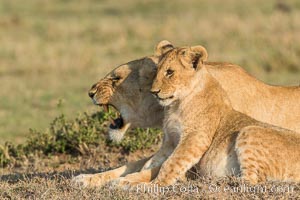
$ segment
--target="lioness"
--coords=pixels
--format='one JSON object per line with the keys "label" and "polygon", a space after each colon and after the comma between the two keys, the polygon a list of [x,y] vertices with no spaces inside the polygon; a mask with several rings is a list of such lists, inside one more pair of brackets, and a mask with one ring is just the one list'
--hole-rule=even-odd
{"label": "lioness", "polygon": [[[136,60],[120,66],[115,69],[97,83],[93,85],[89,93],[95,104],[106,107],[111,105],[121,112],[120,118],[113,121],[109,130],[109,134],[112,139],[120,140],[129,127],[162,127],[163,109],[149,92],[155,75],[156,65],[160,57],[166,52],[174,48],[170,42],[166,41],[162,41],[157,46],[155,55]],[[235,109],[261,121],[300,131],[300,115],[299,117],[300,109],[299,101],[300,95],[300,87],[283,87],[266,85],[248,74],[239,66],[227,63],[221,63],[205,62],[206,67],[219,83],[227,94],[234,108]],[[135,163],[130,163],[114,170],[98,174],[90,175],[82,175],[75,177],[74,181],[85,186],[97,186],[102,185],[116,178],[141,170],[150,157]]]}
{"label": "lioness", "polygon": [[[216,176],[224,176],[234,174],[241,174],[244,179],[253,184],[260,181],[271,180],[300,181],[300,135],[291,131],[260,122],[248,116],[233,109],[225,91],[211,73],[204,62],[207,58],[207,52],[201,45],[189,48],[175,48],[166,53],[158,65],[158,70],[152,86],[151,91],[165,108],[164,110],[165,116],[163,127],[165,136],[161,149],[166,155],[162,164],[160,159],[161,167],[156,177],[151,183],[165,186],[173,184],[201,160],[200,171]],[[136,179],[126,178],[121,181],[130,183],[132,180],[136,185]]]}
{"label": "lioness", "polygon": [[157,102],[150,92],[151,85],[156,72],[156,65],[158,58],[157,56],[151,56],[129,62],[118,67],[111,72],[104,78],[92,86],[89,92],[89,95],[96,105],[103,106],[104,110],[107,111],[111,105],[120,112],[118,119],[111,119],[111,123],[108,132],[111,139],[115,141],[120,141],[129,127],[133,128],[137,127],[144,128],[150,127],[155,128],[155,127],[159,128],[162,126],[163,114],[162,107]]}

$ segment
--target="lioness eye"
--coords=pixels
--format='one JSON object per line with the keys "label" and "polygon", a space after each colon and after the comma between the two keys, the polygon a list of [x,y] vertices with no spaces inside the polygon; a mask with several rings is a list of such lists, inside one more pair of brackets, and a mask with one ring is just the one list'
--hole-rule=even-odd
{"label": "lioness eye", "polygon": [[117,81],[121,79],[121,77],[120,76],[116,76],[112,78],[113,81]]}
{"label": "lioness eye", "polygon": [[174,71],[170,69],[169,68],[166,72],[166,75],[169,76],[173,75]]}

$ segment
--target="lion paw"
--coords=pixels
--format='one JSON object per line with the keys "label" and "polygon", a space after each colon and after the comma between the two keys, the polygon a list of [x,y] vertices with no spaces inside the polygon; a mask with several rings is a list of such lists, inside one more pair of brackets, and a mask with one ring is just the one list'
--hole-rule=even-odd
{"label": "lion paw", "polygon": [[128,179],[125,177],[121,177],[119,178],[114,180],[110,182],[110,186],[114,188],[119,188],[123,190],[132,190],[136,188],[139,184],[143,184],[142,182],[132,181]]}
{"label": "lion paw", "polygon": [[97,187],[102,186],[106,183],[97,175],[89,174],[80,174],[80,175],[73,177],[71,181],[72,184],[78,187],[84,188],[89,187]]}

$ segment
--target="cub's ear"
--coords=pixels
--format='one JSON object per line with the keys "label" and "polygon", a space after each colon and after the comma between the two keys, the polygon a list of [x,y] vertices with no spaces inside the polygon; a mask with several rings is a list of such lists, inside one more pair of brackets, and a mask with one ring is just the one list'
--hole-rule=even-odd
{"label": "cub's ear", "polygon": [[208,57],[208,55],[207,51],[203,46],[199,45],[198,46],[194,46],[190,48],[192,52],[195,52],[196,54],[200,54],[200,59],[203,63],[203,61],[207,61]]}
{"label": "cub's ear", "polygon": [[208,56],[207,50],[202,46],[198,45],[199,46],[194,46],[189,48],[183,49],[181,55],[183,56],[181,60],[182,60],[182,64],[187,67],[191,67],[197,70],[202,63],[207,60]]}
{"label": "cub's ear", "polygon": [[160,42],[159,42],[155,49],[155,54],[156,56],[160,56],[167,52],[168,51],[174,48],[174,47],[169,41],[165,40],[164,40]]}

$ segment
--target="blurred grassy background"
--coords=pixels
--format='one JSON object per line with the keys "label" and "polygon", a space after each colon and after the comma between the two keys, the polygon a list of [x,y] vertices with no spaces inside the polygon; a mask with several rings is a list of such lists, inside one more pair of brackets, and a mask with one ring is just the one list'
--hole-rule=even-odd
{"label": "blurred grassy background", "polygon": [[8,140],[18,143],[25,139],[29,128],[40,129],[45,129],[55,116],[61,113],[71,116],[84,111],[93,112],[97,110],[87,96],[87,92],[92,84],[112,69],[118,65],[137,58],[152,54],[155,44],[163,39],[168,39],[177,46],[202,44],[208,49],[210,61],[229,61],[240,65],[259,78],[271,84],[300,85],[300,0],[287,0],[283,1],[273,0],[226,0],[174,0],[170,1],[148,0],[42,0],[1,0],[0,6],[0,144]]}

